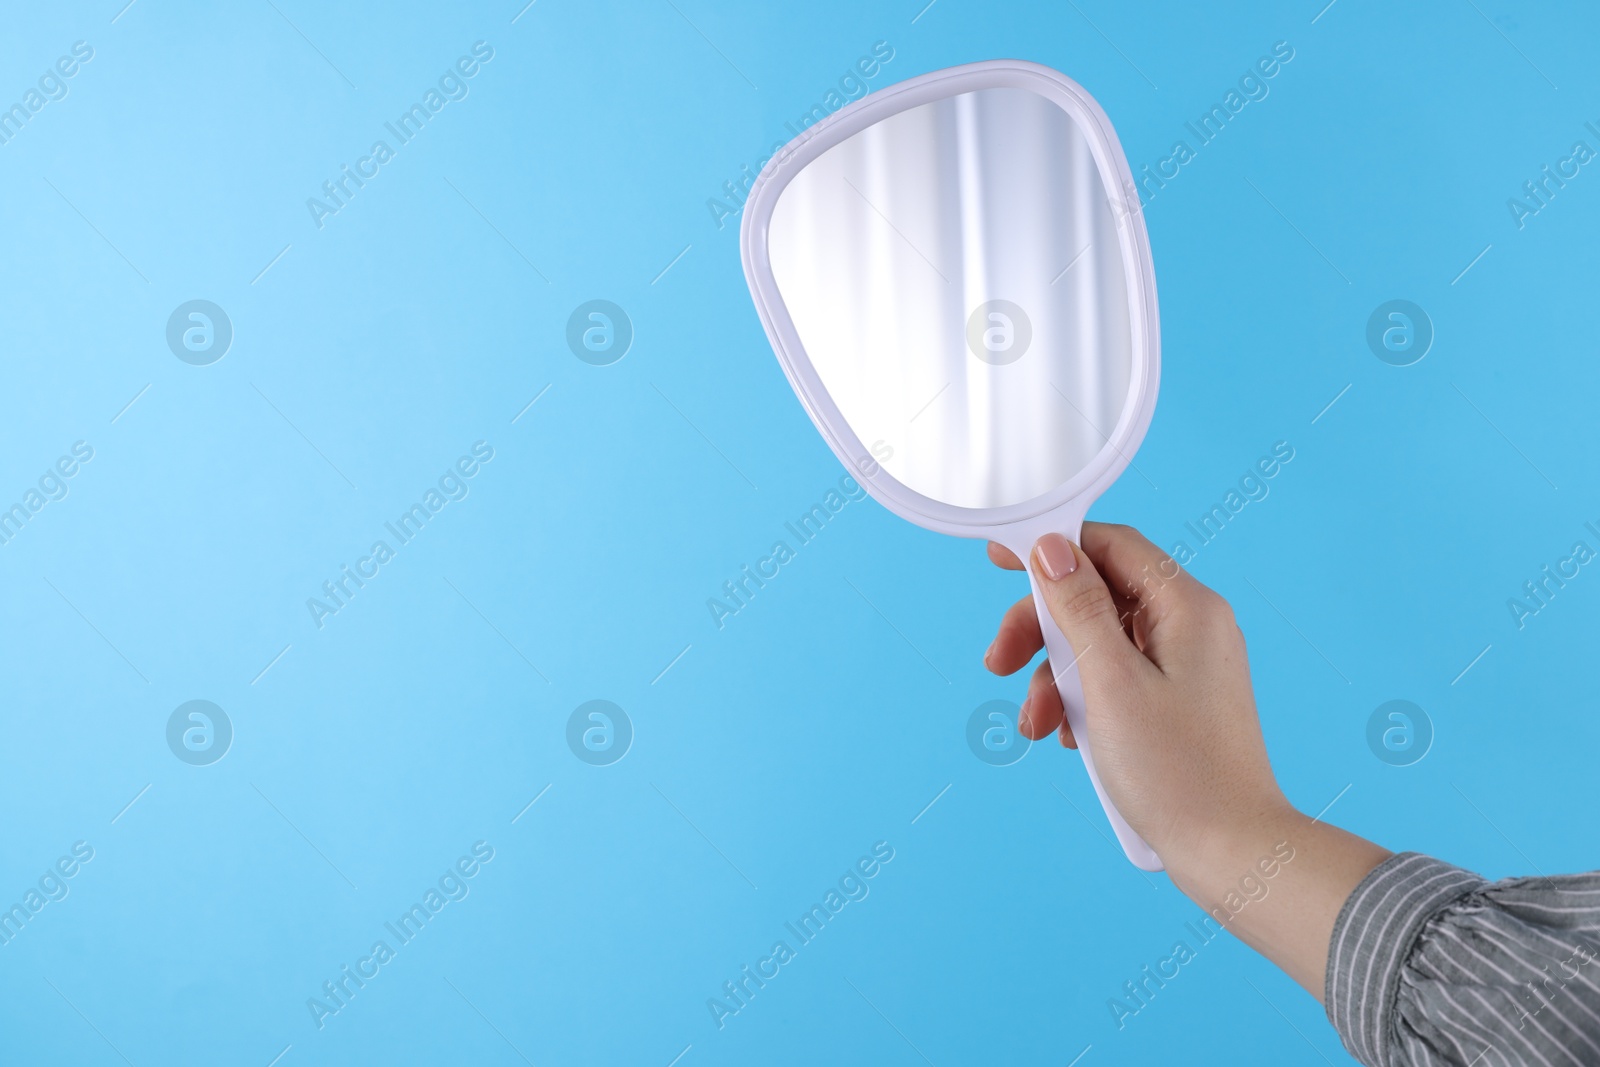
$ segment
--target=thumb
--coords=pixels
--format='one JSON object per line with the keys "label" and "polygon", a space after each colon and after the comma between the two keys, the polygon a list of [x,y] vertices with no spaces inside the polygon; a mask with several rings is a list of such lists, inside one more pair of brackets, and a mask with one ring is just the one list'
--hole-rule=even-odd
{"label": "thumb", "polygon": [[1108,668],[1118,673],[1132,669],[1128,658],[1136,653],[1123,627],[1109,588],[1085,553],[1062,534],[1052,533],[1039,538],[1032,553],[1031,567],[1051,616],[1080,658],[1094,649],[1092,660],[1085,660],[1085,683]]}

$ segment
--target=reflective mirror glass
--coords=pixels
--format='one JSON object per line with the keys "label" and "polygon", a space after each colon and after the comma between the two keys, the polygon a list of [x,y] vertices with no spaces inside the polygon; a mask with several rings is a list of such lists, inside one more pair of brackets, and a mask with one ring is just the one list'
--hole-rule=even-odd
{"label": "reflective mirror glass", "polygon": [[1089,142],[1069,112],[1028,89],[986,88],[916,106],[884,119],[824,152],[795,175],[774,205],[767,238],[773,277],[808,358],[837,407],[890,475],[917,493],[952,506],[981,509],[1017,504],[1051,492],[1085,468],[1106,445],[1127,405],[1132,367],[1129,294],[1118,227]]}

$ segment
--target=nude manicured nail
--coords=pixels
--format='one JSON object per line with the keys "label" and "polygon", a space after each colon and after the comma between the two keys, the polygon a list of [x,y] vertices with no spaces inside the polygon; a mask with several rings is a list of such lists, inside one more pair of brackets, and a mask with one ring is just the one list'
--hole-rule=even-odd
{"label": "nude manicured nail", "polygon": [[1035,553],[1046,577],[1053,581],[1060,581],[1074,572],[1077,567],[1076,555],[1069,540],[1059,533],[1051,533],[1040,538],[1035,546]]}
{"label": "nude manicured nail", "polygon": [[1025,736],[1031,738],[1031,719],[1029,714],[1031,701],[1031,696],[1024,700],[1019,712],[1019,721],[1018,719],[1019,731]]}
{"label": "nude manicured nail", "polygon": [[985,652],[983,657],[983,661],[986,668],[992,669],[990,661],[996,645],[998,641],[998,638],[991,644]]}

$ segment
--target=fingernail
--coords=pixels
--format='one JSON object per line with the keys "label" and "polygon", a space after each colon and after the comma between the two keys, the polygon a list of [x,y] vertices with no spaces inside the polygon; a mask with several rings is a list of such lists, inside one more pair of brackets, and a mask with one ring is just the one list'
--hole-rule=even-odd
{"label": "fingernail", "polygon": [[990,659],[999,638],[996,638],[984,653],[983,660],[985,667],[992,669],[990,666]]}
{"label": "fingernail", "polygon": [[1032,729],[1030,713],[1031,695],[1024,700],[1019,712],[1019,731],[1025,736],[1032,738]]}
{"label": "fingernail", "polygon": [[1077,567],[1077,559],[1071,544],[1063,534],[1051,533],[1040,538],[1035,545],[1035,553],[1046,577],[1053,581],[1059,581],[1070,575]]}

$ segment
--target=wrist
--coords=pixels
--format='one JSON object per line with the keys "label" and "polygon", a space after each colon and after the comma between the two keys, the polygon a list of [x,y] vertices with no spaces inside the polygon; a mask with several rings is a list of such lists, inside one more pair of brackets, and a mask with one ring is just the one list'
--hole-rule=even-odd
{"label": "wrist", "polygon": [[1280,966],[1314,996],[1321,1001],[1330,939],[1341,905],[1364,876],[1391,854],[1386,849],[1299,812],[1285,802],[1263,806],[1253,817],[1231,821],[1191,847],[1177,850],[1167,868],[1175,885],[1218,924]]}
{"label": "wrist", "polygon": [[1248,900],[1258,881],[1275,877],[1278,867],[1290,861],[1297,850],[1303,848],[1313,822],[1279,794],[1248,805],[1227,817],[1184,832],[1163,857],[1170,878],[1179,890],[1207,911],[1225,902],[1230,895]]}

